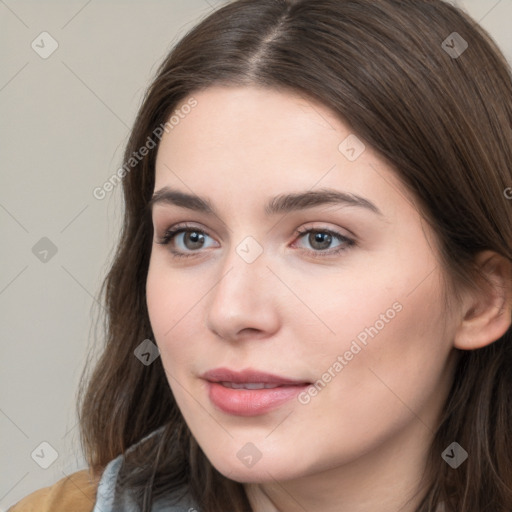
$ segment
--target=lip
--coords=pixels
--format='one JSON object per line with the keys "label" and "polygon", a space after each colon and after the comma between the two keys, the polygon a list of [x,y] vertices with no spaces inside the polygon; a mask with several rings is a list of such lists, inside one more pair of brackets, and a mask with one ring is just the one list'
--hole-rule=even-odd
{"label": "lip", "polygon": [[[231,370],[226,368],[218,368],[206,372],[201,376],[207,383],[209,399],[219,409],[228,414],[243,416],[250,416],[261,415],[274,409],[293,398],[312,383],[306,381],[293,379],[251,369],[240,371]],[[227,387],[221,383],[229,383],[237,385],[248,383],[255,383],[278,386],[273,388],[253,389],[236,389]]]}

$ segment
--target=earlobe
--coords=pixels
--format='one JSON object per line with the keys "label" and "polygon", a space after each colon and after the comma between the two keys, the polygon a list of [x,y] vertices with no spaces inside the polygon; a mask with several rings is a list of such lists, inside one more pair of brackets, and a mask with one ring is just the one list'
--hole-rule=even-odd
{"label": "earlobe", "polygon": [[511,326],[512,322],[512,263],[504,257],[492,251],[483,251],[477,255],[476,261],[483,273],[487,277],[488,283],[483,281],[477,291],[472,292],[465,297],[461,312],[462,316],[454,338],[454,346],[461,350],[474,350],[489,345],[503,336]]}

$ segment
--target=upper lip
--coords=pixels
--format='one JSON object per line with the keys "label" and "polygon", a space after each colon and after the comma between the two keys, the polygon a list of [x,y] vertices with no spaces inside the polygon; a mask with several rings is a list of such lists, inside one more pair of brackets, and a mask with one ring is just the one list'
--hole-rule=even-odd
{"label": "upper lip", "polygon": [[230,382],[239,384],[246,383],[259,383],[285,385],[305,385],[310,383],[308,381],[292,379],[252,369],[246,369],[242,371],[237,371],[226,368],[217,368],[208,371],[201,375],[202,378],[211,382]]}

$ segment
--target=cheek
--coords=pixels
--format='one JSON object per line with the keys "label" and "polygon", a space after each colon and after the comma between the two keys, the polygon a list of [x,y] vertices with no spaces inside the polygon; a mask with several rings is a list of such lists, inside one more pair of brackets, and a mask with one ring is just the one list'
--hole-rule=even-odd
{"label": "cheek", "polygon": [[[184,283],[182,274],[178,272],[171,272],[160,256],[151,258],[146,283],[146,299],[150,321],[156,342],[163,357],[164,367],[167,360],[166,354],[174,348],[171,340],[176,339],[182,327],[194,313],[193,306],[200,301],[200,290],[196,287],[191,287],[188,283]],[[173,356],[182,357],[184,350],[174,351]],[[182,349],[188,345],[181,344]]]}
{"label": "cheek", "polygon": [[[386,288],[385,283],[376,283],[371,294],[352,293],[353,304],[365,304],[355,309],[347,299],[342,299],[347,309],[340,314],[331,316],[331,324],[336,332],[327,346],[323,345],[321,351],[309,352],[310,361],[316,372],[318,393],[307,405],[311,416],[329,414],[331,421],[319,423],[320,435],[331,437],[342,431],[356,433],[369,442],[396,430],[418,415],[425,424],[434,425],[437,407],[447,383],[446,361],[451,350],[450,340],[444,329],[444,316],[438,276],[435,272],[412,292],[409,279],[395,280],[393,286]],[[380,434],[375,429],[375,425],[380,425]]]}
{"label": "cheek", "polygon": [[[307,289],[303,284],[300,293],[307,298],[308,304],[324,324],[302,321],[295,315],[294,326],[301,342],[300,357],[310,361],[316,379],[320,379],[318,397],[311,400],[312,405],[320,410],[329,403],[345,403],[339,410],[351,410],[351,416],[366,415],[371,416],[385,404],[404,410],[402,401],[412,405],[424,402],[429,394],[443,379],[446,361],[451,350],[451,337],[445,330],[445,310],[443,300],[443,282],[433,256],[423,244],[416,254],[402,254],[397,250],[372,263],[363,260],[347,274],[316,282],[319,286]],[[294,284],[296,291],[301,285],[298,279]]]}
{"label": "cheek", "polygon": [[416,406],[420,409],[422,404],[428,397],[443,381],[448,357],[452,349],[452,339],[445,326],[446,314],[443,300],[441,279],[439,273],[435,272],[413,290],[406,288],[400,300],[403,309],[383,332],[382,343],[377,342],[370,353],[372,368],[380,385],[389,389],[389,393],[395,393],[397,402],[401,401],[414,410]]}

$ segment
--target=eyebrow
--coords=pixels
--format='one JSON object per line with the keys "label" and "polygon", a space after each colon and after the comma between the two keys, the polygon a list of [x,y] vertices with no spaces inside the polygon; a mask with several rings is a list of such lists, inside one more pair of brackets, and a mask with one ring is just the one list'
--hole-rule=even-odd
{"label": "eyebrow", "polygon": [[[339,191],[334,189],[322,189],[315,191],[309,191],[297,193],[283,194],[271,198],[265,206],[264,212],[268,216],[306,209],[324,205],[336,204],[342,206],[348,206],[364,208],[382,217],[383,215],[379,208],[369,200],[358,195]],[[206,198],[176,190],[168,187],[164,187],[154,193],[147,206],[151,211],[156,204],[169,204],[212,215],[219,216],[210,201]]]}

